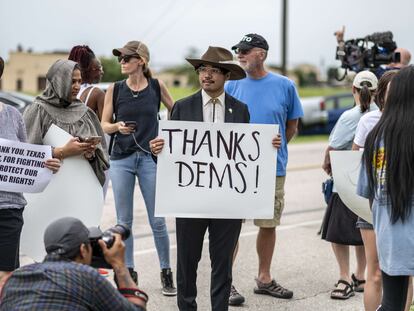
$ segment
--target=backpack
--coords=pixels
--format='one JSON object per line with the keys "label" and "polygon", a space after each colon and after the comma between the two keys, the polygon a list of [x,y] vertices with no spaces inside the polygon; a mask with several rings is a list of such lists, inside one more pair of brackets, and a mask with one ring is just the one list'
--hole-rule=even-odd
{"label": "backpack", "polygon": [[[119,91],[120,87],[124,80],[120,81],[116,81],[114,84],[113,95],[112,106],[113,104],[113,123],[117,123],[118,102]],[[150,84],[152,88],[154,88],[160,100],[158,103],[158,113],[160,109],[161,95],[160,85],[157,79],[152,79],[151,77],[149,80],[149,84]],[[114,133],[110,134],[110,140],[108,148],[108,154],[111,155],[111,153],[116,133],[115,131]],[[159,115],[158,118],[159,120]]]}

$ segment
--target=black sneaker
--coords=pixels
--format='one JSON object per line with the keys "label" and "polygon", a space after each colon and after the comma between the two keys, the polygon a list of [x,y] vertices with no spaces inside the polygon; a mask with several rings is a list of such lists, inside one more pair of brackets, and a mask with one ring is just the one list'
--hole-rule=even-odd
{"label": "black sneaker", "polygon": [[173,276],[172,272],[170,268],[166,269],[162,269],[161,273],[160,273],[162,288],[162,294],[166,296],[176,296],[177,294],[177,289],[174,287]]}
{"label": "black sneaker", "polygon": [[239,293],[233,285],[232,284],[229,299],[229,303],[227,303],[231,306],[237,306],[241,305],[245,302],[245,298]]}
{"label": "black sneaker", "polygon": [[[136,270],[135,272],[133,268],[128,268],[128,270],[132,279],[137,286],[138,286],[138,276]],[[116,274],[114,274],[114,281],[117,286],[117,288],[119,288],[118,281]]]}

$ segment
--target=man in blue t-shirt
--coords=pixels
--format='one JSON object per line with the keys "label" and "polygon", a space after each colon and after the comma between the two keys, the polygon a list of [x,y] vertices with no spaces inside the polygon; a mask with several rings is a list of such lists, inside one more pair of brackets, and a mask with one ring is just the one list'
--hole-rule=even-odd
{"label": "man in blue t-shirt", "polygon": [[[246,70],[247,77],[241,80],[226,82],[225,91],[234,97],[247,104],[251,117],[249,122],[260,124],[278,124],[280,133],[282,137],[282,144],[277,154],[277,162],[274,219],[257,219],[253,222],[260,228],[257,239],[257,251],[259,259],[259,272],[256,279],[257,287],[253,290],[257,294],[265,294],[280,298],[289,298],[293,297],[293,292],[283,287],[272,278],[270,271],[271,263],[276,241],[276,228],[279,224],[284,204],[284,187],[288,157],[287,144],[296,133],[298,120],[303,114],[302,107],[294,83],[286,77],[266,71],[264,65],[269,47],[267,41],[261,36],[257,34],[246,34],[238,44],[232,47],[236,54],[241,66]],[[233,286],[229,302],[230,306],[244,303],[244,299]]]}

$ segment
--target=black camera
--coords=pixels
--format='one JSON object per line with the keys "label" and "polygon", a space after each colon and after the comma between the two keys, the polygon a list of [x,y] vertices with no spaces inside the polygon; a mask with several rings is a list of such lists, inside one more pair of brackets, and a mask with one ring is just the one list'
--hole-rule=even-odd
{"label": "black camera", "polygon": [[107,263],[105,259],[101,248],[98,242],[101,238],[106,244],[107,248],[111,248],[113,246],[115,239],[114,234],[116,233],[121,235],[122,240],[126,240],[131,235],[131,230],[125,225],[117,224],[117,225],[103,232],[97,227],[89,228],[90,234],[89,240],[92,248],[92,261],[91,266],[97,268],[103,268],[112,269],[112,266],[108,263]]}
{"label": "black camera", "polygon": [[386,32],[377,32],[364,38],[351,39],[344,42],[344,46],[337,46],[336,59],[341,60],[341,67],[347,70],[358,72],[365,70],[369,70],[374,71],[382,65],[400,61],[400,54],[393,52],[396,50],[397,46],[395,41],[393,41],[393,36],[392,32],[388,31]]}

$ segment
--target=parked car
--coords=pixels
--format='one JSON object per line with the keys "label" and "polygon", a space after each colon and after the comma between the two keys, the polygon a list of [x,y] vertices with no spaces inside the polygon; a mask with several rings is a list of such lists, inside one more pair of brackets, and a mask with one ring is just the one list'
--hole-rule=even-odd
{"label": "parked car", "polygon": [[323,126],[327,123],[328,119],[328,114],[325,108],[324,97],[309,97],[301,99],[304,116],[299,119],[299,133],[306,129],[315,126]]}
{"label": "parked car", "polygon": [[14,107],[20,111],[22,114],[26,107],[34,101],[35,97],[27,95],[22,93],[16,92],[0,92],[0,101],[4,103],[8,104]]}
{"label": "parked car", "polygon": [[341,114],[348,109],[352,108],[354,105],[354,99],[352,93],[344,93],[322,97],[313,97],[301,99],[304,115],[299,121],[298,129],[300,134],[304,135],[325,134],[329,134],[335,125]]}
{"label": "parked car", "polygon": [[326,97],[325,102],[325,106],[328,113],[328,120],[327,124],[325,128],[325,133],[329,134],[332,130],[340,116],[341,116],[343,112],[351,108],[355,105],[354,99],[352,93],[346,93],[344,94],[340,94]]}

